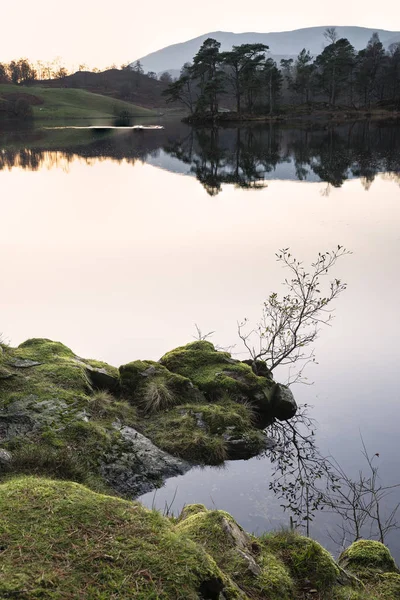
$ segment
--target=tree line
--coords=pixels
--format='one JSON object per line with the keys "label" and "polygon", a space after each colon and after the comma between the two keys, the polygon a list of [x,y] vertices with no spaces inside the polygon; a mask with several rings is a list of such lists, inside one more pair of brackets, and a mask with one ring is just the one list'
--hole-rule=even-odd
{"label": "tree line", "polygon": [[347,38],[339,38],[335,28],[328,28],[325,32],[326,46],[316,58],[305,48],[294,58],[282,59],[279,66],[268,54],[269,46],[260,43],[235,46],[229,52],[221,52],[219,42],[211,38],[206,39],[192,61],[183,66],[179,78],[170,84],[164,93],[168,102],[179,102],[186,106],[192,115],[213,117],[222,111],[221,104],[233,108],[238,115],[259,113],[270,114],[281,112],[287,107],[303,104],[313,105],[321,103],[330,108],[346,106],[356,109],[381,105],[400,110],[400,42],[393,43],[386,51],[377,33],[373,34],[366,47],[357,52]]}
{"label": "tree line", "polygon": [[[37,81],[55,79],[61,80],[73,73],[64,66],[61,58],[59,57],[51,61],[37,61],[33,63],[26,58],[15,59],[7,63],[0,62],[0,83],[11,83],[19,85],[31,84]],[[128,62],[123,64],[118,68],[116,64],[112,64],[105,68],[105,71],[115,69],[137,73],[154,80],[158,80],[166,84],[170,84],[173,80],[169,72],[165,72],[158,76],[157,73],[150,71],[146,74],[141,63],[138,59],[135,63],[131,64]],[[96,67],[90,68],[85,63],[81,63],[78,68],[79,72],[85,71],[96,73],[101,73],[100,69]]]}

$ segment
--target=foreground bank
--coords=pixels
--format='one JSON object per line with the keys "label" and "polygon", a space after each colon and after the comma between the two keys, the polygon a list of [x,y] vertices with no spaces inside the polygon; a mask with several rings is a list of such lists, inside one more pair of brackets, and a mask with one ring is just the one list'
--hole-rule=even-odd
{"label": "foreground bank", "polygon": [[337,563],[317,542],[294,533],[284,532],[268,534],[258,538],[243,531],[230,515],[222,511],[208,511],[203,505],[188,505],[177,519],[169,519],[136,503],[96,493],[78,484],[24,476],[0,485],[0,598],[48,599],[79,598],[102,599],[175,600],[289,600],[310,598],[332,600],[393,600],[400,597],[400,577],[399,572],[387,548],[378,542],[358,541],[346,550]]}

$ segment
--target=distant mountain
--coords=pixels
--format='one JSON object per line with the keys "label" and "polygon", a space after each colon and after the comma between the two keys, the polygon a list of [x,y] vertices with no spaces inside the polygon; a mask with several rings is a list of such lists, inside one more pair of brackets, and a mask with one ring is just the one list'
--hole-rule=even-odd
{"label": "distant mountain", "polygon": [[[211,32],[185,42],[172,45],[140,58],[145,72],[152,71],[158,73],[166,71],[179,70],[185,62],[190,62],[204,41],[208,38],[214,38],[220,42],[222,51],[230,50],[233,45],[239,45],[245,43],[263,43],[269,46],[271,55],[278,60],[284,57],[295,56],[304,48],[308,49],[314,55],[319,54],[326,43],[323,35],[327,26],[307,28],[284,32],[257,33],[253,32],[245,33],[217,32]],[[374,32],[378,33],[383,44],[386,48],[392,43],[400,40],[400,32],[349,26],[337,26],[338,36],[347,38],[357,50],[364,48]]]}

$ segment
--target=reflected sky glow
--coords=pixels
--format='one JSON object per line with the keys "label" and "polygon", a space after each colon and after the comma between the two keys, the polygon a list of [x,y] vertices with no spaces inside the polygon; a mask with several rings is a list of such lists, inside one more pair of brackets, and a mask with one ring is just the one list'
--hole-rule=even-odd
{"label": "reflected sky glow", "polygon": [[[262,300],[272,291],[279,290],[284,274],[273,258],[276,250],[289,246],[297,257],[310,262],[318,252],[343,244],[354,252],[338,264],[335,274],[348,282],[348,289],[338,302],[334,326],[323,331],[317,346],[318,365],[308,372],[315,385],[296,388],[296,398],[315,405],[315,415],[320,423],[320,444],[352,468],[358,468],[359,428],[372,450],[380,452],[385,477],[398,476],[398,420],[399,416],[398,345],[400,330],[398,315],[400,235],[400,192],[398,183],[379,175],[367,192],[359,180],[349,180],[339,189],[333,188],[325,196],[326,184],[271,180],[262,191],[252,192],[224,185],[220,194],[211,198],[197,180],[147,165],[93,159],[90,169],[82,158],[48,169],[44,163],[35,173],[18,167],[0,172],[1,205],[0,274],[2,283],[0,331],[15,345],[30,337],[46,337],[62,341],[81,356],[101,359],[117,365],[139,358],[156,360],[166,351],[191,340],[196,322],[204,330],[216,330],[214,341],[224,347],[236,343],[236,321],[245,317],[256,320]],[[248,463],[236,463],[230,470],[207,476],[189,473],[190,495],[176,502],[212,500],[216,505],[232,511],[247,528],[256,530],[277,522],[274,500],[268,497],[266,464],[256,459]],[[173,495],[175,481],[158,493],[161,505]],[[242,357],[239,344],[232,351]],[[241,477],[241,492],[235,486]]]}

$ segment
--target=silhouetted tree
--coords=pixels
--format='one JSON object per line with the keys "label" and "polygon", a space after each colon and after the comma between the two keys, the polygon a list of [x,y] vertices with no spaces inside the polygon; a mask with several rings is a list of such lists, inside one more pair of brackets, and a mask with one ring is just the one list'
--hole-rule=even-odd
{"label": "silhouetted tree", "polygon": [[263,44],[243,44],[239,46],[233,46],[232,51],[221,53],[220,58],[226,68],[225,73],[228,81],[234,91],[236,102],[236,110],[240,116],[241,111],[241,99],[245,89],[248,84],[250,79],[254,79],[255,74],[265,59],[265,55],[268,50],[268,46]]}

